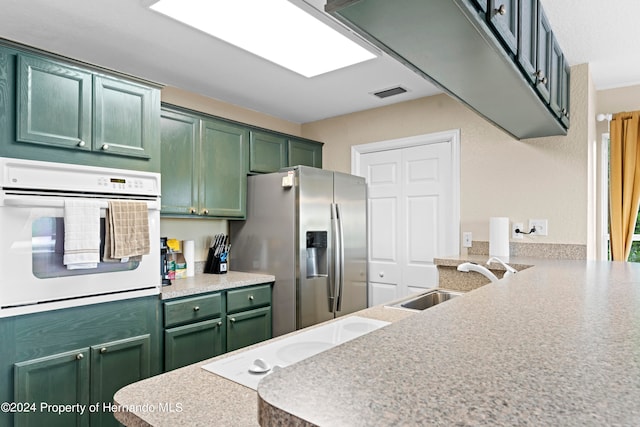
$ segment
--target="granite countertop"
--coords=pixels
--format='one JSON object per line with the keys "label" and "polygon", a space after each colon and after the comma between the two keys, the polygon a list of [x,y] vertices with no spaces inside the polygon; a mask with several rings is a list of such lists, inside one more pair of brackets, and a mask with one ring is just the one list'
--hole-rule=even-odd
{"label": "granite countertop", "polygon": [[[121,410],[114,414],[116,419],[125,426],[140,427],[178,427],[182,426],[197,427],[209,427],[213,425],[241,427],[258,426],[257,395],[256,391],[200,368],[212,362],[265,344],[300,332],[293,333],[261,343],[140,381],[125,387],[117,392],[114,397],[114,404]],[[354,313],[359,316],[391,322],[398,321],[414,314],[410,311],[393,309],[377,306]]]}
{"label": "granite countertop", "polygon": [[246,273],[242,272],[230,271],[225,274],[207,274],[203,273],[190,277],[172,280],[172,285],[162,287],[160,297],[163,300],[198,294],[248,286],[264,283],[270,283],[275,281],[275,276],[266,274]]}
{"label": "granite countertop", "polygon": [[387,426],[392,425],[640,425],[640,263],[532,260],[535,266],[419,313],[377,306],[354,314],[394,323],[266,376],[254,391],[200,368],[211,361],[236,354],[230,353],[132,384],[117,392],[113,401],[123,409],[114,416],[126,426],[204,426],[215,425],[256,426],[259,416],[261,425]]}
{"label": "granite countertop", "polygon": [[544,261],[516,274],[424,311],[268,376],[258,385],[260,425],[380,426],[399,425],[555,425],[571,426],[640,425],[640,264],[578,261]]}

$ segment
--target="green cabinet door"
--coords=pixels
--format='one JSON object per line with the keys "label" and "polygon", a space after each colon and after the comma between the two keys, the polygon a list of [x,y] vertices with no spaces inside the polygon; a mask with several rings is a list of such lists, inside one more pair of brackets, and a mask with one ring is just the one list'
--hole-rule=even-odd
{"label": "green cabinet door", "polygon": [[[89,350],[85,348],[18,363],[14,364],[14,402],[34,404],[33,411],[16,411],[14,422],[15,427],[36,427],[45,426],[52,427],[89,426],[89,414],[86,408],[89,404]],[[85,409],[84,414],[77,410],[61,414],[41,407],[42,403],[53,405],[84,405]]]}
{"label": "green cabinet door", "polygon": [[251,173],[266,173],[275,172],[287,166],[287,138],[279,135],[258,131],[251,131],[250,136],[250,146],[249,150],[250,154],[249,168]]}
{"label": "green cabinet door", "polygon": [[570,67],[567,60],[564,61],[562,76],[561,104],[560,104],[562,115],[561,120],[564,125],[569,129],[570,123]]}
{"label": "green cabinet door", "polygon": [[90,400],[92,404],[97,405],[100,410],[91,412],[90,417],[91,427],[119,426],[112,413],[104,410],[113,400],[113,396],[120,388],[150,376],[151,368],[150,344],[151,340],[150,334],[143,335],[92,346],[90,350],[91,361],[90,368],[91,377],[90,394]]}
{"label": "green cabinet door", "polygon": [[490,25],[511,54],[516,54],[518,46],[518,26],[519,22],[518,17],[520,0],[489,0],[489,10],[488,15]]}
{"label": "green cabinet door", "polygon": [[288,162],[289,166],[294,166],[299,165],[310,166],[318,168],[322,168],[322,144],[309,141],[305,141],[292,139],[288,139]]}
{"label": "green cabinet door", "polygon": [[161,209],[163,214],[195,214],[198,202],[198,189],[196,163],[197,156],[196,151],[199,144],[199,119],[191,115],[171,111],[163,110],[160,119],[161,160],[162,183],[161,188]]}
{"label": "green cabinet door", "polygon": [[244,218],[246,214],[246,193],[248,166],[248,147],[249,133],[248,129],[242,126],[215,120],[201,120],[201,132],[199,165],[200,175],[199,203],[201,215],[220,217]]}
{"label": "green cabinet door", "polygon": [[148,151],[153,143],[153,127],[155,123],[152,116],[158,112],[154,109],[154,101],[155,91],[149,87],[97,74],[94,78],[94,131],[93,150],[109,154],[122,155],[143,158],[150,158]]}
{"label": "green cabinet door", "polygon": [[213,357],[223,353],[222,328],[223,324],[220,318],[204,321],[165,330],[165,371],[171,370]]}
{"label": "green cabinet door", "polygon": [[271,306],[236,313],[231,315],[227,315],[227,346],[226,350],[231,351],[257,343],[271,338],[272,332],[272,325]]}
{"label": "green cabinet door", "polygon": [[517,60],[526,78],[532,83],[536,83],[536,60],[537,28],[537,14],[538,0],[520,0],[519,19],[519,28],[518,45]]}
{"label": "green cabinet door", "polygon": [[562,86],[564,70],[564,56],[554,35],[552,41],[550,55],[550,94],[549,105],[551,109],[559,119],[563,116],[562,107],[563,88]]}
{"label": "green cabinet door", "polygon": [[538,2],[537,36],[536,73],[537,79],[536,88],[542,99],[548,103],[550,99],[551,63],[551,54],[553,38],[552,30],[549,22],[543,9]]}
{"label": "green cabinet door", "polygon": [[92,73],[50,60],[27,55],[19,54],[17,58],[17,141],[86,150],[91,150],[92,124]]}

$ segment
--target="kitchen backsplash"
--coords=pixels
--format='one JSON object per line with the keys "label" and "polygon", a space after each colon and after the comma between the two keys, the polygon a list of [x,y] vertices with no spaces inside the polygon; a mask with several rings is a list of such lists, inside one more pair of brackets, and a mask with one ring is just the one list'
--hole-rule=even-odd
{"label": "kitchen backsplash", "polygon": [[[574,244],[533,243],[522,243],[510,242],[509,247],[511,257],[526,257],[571,260],[579,260],[587,258],[587,250],[586,245]],[[468,248],[468,255],[489,255],[489,242],[481,241],[472,241],[472,247]]]}

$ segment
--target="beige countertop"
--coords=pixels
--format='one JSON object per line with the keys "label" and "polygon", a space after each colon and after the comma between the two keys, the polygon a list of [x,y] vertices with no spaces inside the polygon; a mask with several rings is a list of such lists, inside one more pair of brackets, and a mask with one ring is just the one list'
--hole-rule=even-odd
{"label": "beige countertop", "polygon": [[173,279],[171,285],[162,287],[160,297],[164,300],[203,293],[219,291],[265,283],[275,282],[275,276],[271,275],[230,271],[225,274],[196,274],[195,276],[181,279]]}
{"label": "beige countertop", "polygon": [[[417,313],[377,306],[356,314],[394,323],[274,373],[262,380],[256,392],[200,368],[212,359],[129,385],[116,393],[113,401],[123,409],[115,417],[126,426],[255,426],[259,415],[262,425],[388,426],[397,425],[640,425],[640,264],[628,263],[532,260],[522,265],[536,265],[500,281],[487,285],[438,306]],[[486,262],[485,256],[476,262]]]}
{"label": "beige countertop", "polygon": [[395,323],[266,377],[258,386],[260,425],[308,426],[473,425],[600,426],[604,425],[637,426],[640,420],[640,264],[578,261],[543,261],[533,267]]}
{"label": "beige countertop", "polygon": [[[134,383],[118,391],[114,397],[114,404],[120,407],[120,411],[114,414],[117,420],[126,426],[163,427],[231,426],[235,427],[258,426],[257,407],[257,394],[254,390],[226,379],[201,368],[212,361],[231,356],[237,353],[266,344],[260,343],[255,345],[229,353]],[[357,312],[358,316],[393,322],[411,316],[415,312],[379,307],[374,307]],[[286,335],[269,341],[285,338],[290,335]]]}

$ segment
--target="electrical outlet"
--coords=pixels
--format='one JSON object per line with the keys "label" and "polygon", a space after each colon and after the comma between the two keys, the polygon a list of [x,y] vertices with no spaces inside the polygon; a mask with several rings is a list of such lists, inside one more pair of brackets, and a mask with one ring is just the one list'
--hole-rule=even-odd
{"label": "electrical outlet", "polygon": [[463,232],[463,239],[462,246],[465,247],[472,247],[472,232]]}
{"label": "electrical outlet", "polygon": [[548,220],[546,219],[530,219],[529,222],[529,229],[531,229],[535,227],[535,231],[532,235],[547,236],[548,234]]}
{"label": "electrical outlet", "polygon": [[523,239],[523,234],[519,233],[516,233],[516,230],[525,231],[523,228],[525,224],[521,223],[512,223],[512,239]]}

